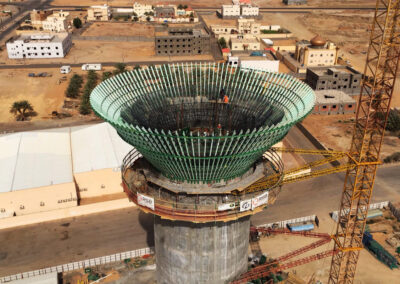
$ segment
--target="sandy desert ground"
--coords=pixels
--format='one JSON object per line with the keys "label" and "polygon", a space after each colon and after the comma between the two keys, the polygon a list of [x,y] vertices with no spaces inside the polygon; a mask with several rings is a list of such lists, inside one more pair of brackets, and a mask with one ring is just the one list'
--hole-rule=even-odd
{"label": "sandy desert ground", "polygon": [[131,36],[154,37],[154,25],[149,24],[137,23],[133,23],[103,22],[97,22],[90,25],[91,26],[80,35],[85,36]]}

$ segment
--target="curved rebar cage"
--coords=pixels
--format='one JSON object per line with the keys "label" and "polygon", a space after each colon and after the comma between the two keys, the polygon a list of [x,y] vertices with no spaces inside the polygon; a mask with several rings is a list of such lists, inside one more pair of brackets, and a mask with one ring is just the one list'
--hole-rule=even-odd
{"label": "curved rebar cage", "polygon": [[213,63],[189,63],[165,65],[139,70],[129,71],[104,81],[93,90],[90,100],[93,109],[96,114],[114,126],[121,137],[136,148],[147,160],[163,174],[173,180],[204,183],[235,178],[245,173],[263,153],[285,136],[292,125],[303,119],[313,108],[315,97],[310,87],[289,75],[244,69]]}

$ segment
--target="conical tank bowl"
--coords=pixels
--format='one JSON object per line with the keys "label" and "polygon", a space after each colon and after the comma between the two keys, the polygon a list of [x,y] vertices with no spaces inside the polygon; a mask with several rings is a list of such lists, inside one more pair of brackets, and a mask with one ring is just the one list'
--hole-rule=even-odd
{"label": "conical tank bowl", "polygon": [[90,102],[95,113],[115,127],[121,138],[132,145],[156,168],[164,175],[172,180],[199,183],[207,183],[235,178],[242,175],[273,145],[282,140],[292,126],[303,119],[313,108],[315,97],[311,88],[290,75],[237,68],[223,64],[207,63],[164,65],[126,72],[106,80],[96,87],[91,94]]}

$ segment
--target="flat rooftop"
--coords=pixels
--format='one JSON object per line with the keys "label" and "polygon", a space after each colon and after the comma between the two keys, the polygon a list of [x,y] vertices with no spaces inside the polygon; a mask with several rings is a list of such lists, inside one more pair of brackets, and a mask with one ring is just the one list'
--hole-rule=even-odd
{"label": "flat rooftop", "polygon": [[316,105],[321,104],[342,103],[346,104],[347,103],[355,103],[356,101],[350,96],[342,91],[338,90],[318,90],[320,91],[315,91],[316,101]]}
{"label": "flat rooftop", "polygon": [[174,27],[162,28],[160,28],[156,29],[155,34],[156,37],[161,37],[166,36],[171,37],[175,36],[178,37],[190,35],[196,35],[194,36],[204,35],[204,36],[208,35],[207,31],[202,27],[192,27],[194,26],[187,24],[189,25],[174,25]]}
{"label": "flat rooftop", "polygon": [[328,71],[329,69],[333,71],[334,72],[344,73],[355,74],[360,74],[359,72],[354,69],[347,66],[339,65],[334,65],[336,66],[328,67],[330,66],[322,67],[313,67],[309,68],[310,70],[319,76],[324,76],[328,75]]}
{"label": "flat rooftop", "polygon": [[37,34],[24,34],[11,38],[8,42],[12,43],[16,41],[22,41],[25,43],[34,43],[55,42],[62,42],[68,35],[68,33],[39,33]]}
{"label": "flat rooftop", "polygon": [[256,39],[258,38],[247,38],[239,39],[235,38],[237,39],[231,39],[231,42],[234,43],[258,43],[260,42]]}

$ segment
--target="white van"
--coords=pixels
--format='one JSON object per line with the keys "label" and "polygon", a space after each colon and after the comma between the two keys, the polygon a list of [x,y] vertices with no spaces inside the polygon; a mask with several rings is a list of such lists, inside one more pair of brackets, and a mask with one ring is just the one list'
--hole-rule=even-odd
{"label": "white van", "polygon": [[67,74],[71,72],[71,66],[62,66],[60,69],[60,73],[63,74]]}

